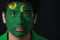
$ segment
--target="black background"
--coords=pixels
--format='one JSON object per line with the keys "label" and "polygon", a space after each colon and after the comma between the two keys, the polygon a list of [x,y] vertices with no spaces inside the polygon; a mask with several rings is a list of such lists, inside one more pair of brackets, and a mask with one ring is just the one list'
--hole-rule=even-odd
{"label": "black background", "polygon": [[[58,3],[57,3],[57,0],[55,0],[53,1],[53,0],[50,0],[48,1],[48,0],[39,0],[39,1],[37,0],[38,2],[37,3],[39,2],[39,9],[38,9],[38,19],[37,19],[37,24],[34,26],[34,28],[37,34],[42,36],[48,38],[48,33],[49,33],[49,39],[52,40],[52,38],[54,38],[53,40],[55,40],[56,39],[56,28],[59,20],[57,19],[58,16],[57,16],[57,12],[56,12],[57,11],[57,5]],[[0,26],[0,34],[3,34],[5,31],[6,30],[6,26],[2,23],[1,15],[0,15],[0,24],[2,25]],[[1,14],[1,11],[0,11],[0,14]],[[2,3],[0,2],[0,4]],[[0,7],[1,9],[2,7]],[[55,36],[55,37],[52,37]],[[4,4],[4,3],[3,4]],[[0,5],[1,6],[1,5]]]}

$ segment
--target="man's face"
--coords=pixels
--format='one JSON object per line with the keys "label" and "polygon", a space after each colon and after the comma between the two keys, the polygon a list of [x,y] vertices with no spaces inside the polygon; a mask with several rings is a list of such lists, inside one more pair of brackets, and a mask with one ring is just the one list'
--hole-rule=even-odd
{"label": "man's face", "polygon": [[33,14],[33,9],[31,5],[29,4],[18,2],[13,2],[9,4],[7,8],[6,15],[6,23],[8,31],[12,33],[14,36],[19,37],[23,37],[24,36],[31,31],[33,26],[34,20],[34,14],[33,16],[34,12]]}

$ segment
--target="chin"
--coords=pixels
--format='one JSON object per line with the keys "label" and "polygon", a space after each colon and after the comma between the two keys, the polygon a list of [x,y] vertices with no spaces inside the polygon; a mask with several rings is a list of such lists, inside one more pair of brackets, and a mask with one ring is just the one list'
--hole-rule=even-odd
{"label": "chin", "polygon": [[19,33],[18,34],[14,34],[14,36],[19,37],[23,37],[27,34]]}
{"label": "chin", "polygon": [[26,35],[16,35],[18,36],[14,35],[17,37],[24,37]]}

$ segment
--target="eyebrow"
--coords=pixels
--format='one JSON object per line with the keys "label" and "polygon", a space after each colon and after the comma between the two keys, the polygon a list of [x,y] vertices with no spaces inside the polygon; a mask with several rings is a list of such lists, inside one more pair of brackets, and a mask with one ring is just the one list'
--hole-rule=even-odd
{"label": "eyebrow", "polygon": [[10,10],[10,11],[17,12],[19,11],[14,10]]}
{"label": "eyebrow", "polygon": [[18,12],[15,10],[13,10],[13,12]]}

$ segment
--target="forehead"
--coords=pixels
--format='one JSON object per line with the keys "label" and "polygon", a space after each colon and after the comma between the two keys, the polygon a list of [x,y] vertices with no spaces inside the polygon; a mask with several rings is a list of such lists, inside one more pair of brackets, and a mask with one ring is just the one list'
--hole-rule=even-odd
{"label": "forehead", "polygon": [[23,12],[27,10],[33,11],[33,8],[31,4],[30,3],[22,2],[12,2],[8,4],[7,11],[11,10],[14,11],[12,10]]}
{"label": "forehead", "polygon": [[18,8],[23,7],[27,8],[25,7],[30,8],[32,8],[32,5],[30,3],[22,2],[13,2],[9,3],[7,8],[12,9],[12,10]]}

